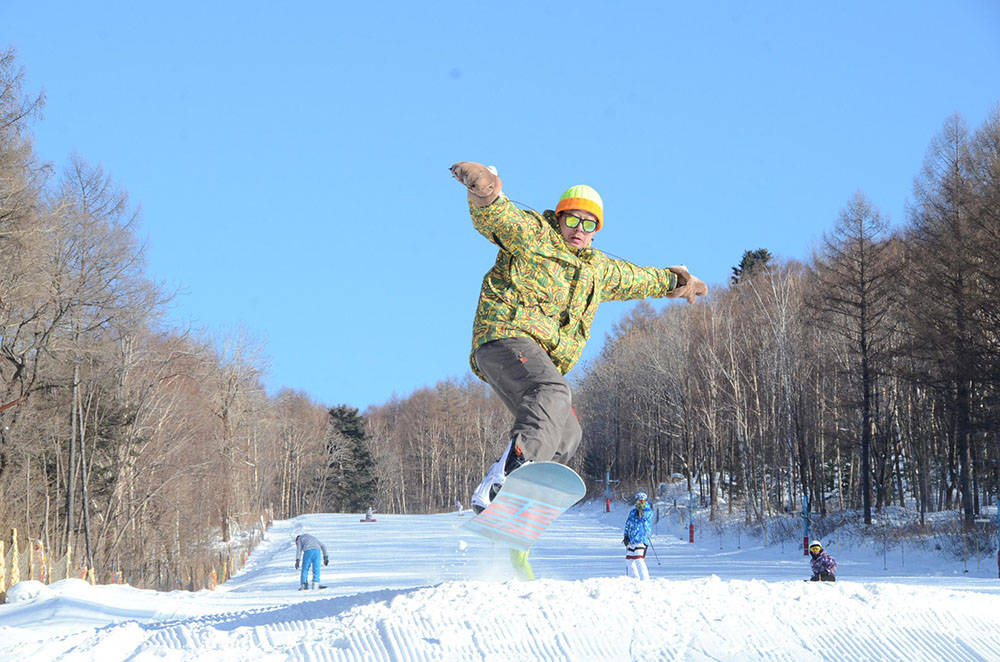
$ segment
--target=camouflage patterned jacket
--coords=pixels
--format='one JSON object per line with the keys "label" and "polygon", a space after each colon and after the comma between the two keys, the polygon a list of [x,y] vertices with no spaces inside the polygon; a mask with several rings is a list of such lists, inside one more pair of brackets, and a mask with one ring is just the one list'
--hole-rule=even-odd
{"label": "camouflage patterned jacket", "polygon": [[[676,287],[676,275],[666,269],[637,266],[626,261],[613,259],[596,249],[577,249],[564,242],[554,211],[537,212],[519,209],[503,195],[486,207],[469,206],[475,229],[499,247],[496,263],[484,277],[473,329],[472,352],[481,345],[496,339],[529,336],[544,348],[559,370],[565,375],[580,358],[599,304],[608,300],[625,300],[664,296]],[[472,357],[472,369],[482,378]]]}

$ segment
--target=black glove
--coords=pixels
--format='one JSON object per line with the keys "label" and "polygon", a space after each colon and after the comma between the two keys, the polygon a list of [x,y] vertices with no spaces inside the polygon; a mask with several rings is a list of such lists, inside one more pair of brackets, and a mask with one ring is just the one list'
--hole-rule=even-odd
{"label": "black glove", "polygon": [[328,559],[329,558],[325,557],[323,559],[323,564],[324,566],[328,565]]}
{"label": "black glove", "polygon": [[299,569],[300,567],[300,560],[298,559],[296,559],[295,564],[295,569]]}
{"label": "black glove", "polygon": [[629,546],[630,540],[629,538],[626,534],[623,538],[623,544],[627,546],[628,544]]}

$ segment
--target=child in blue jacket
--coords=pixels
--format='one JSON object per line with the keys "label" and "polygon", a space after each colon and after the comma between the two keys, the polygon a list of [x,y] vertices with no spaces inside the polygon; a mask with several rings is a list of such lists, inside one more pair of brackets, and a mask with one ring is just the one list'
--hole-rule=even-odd
{"label": "child in blue jacket", "polygon": [[642,580],[649,579],[648,569],[645,562],[645,555],[647,547],[650,543],[650,537],[652,530],[652,509],[647,503],[647,494],[641,490],[635,497],[635,505],[630,511],[625,524],[623,542],[626,547],[626,571],[629,576]]}

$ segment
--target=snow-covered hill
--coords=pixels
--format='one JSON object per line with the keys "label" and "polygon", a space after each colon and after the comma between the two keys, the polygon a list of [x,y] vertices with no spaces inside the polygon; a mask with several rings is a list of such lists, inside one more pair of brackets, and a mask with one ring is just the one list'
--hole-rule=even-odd
{"label": "snow-covered hill", "polygon": [[[357,515],[310,515],[275,523],[242,572],[216,591],[157,593],[124,586],[90,586],[73,579],[47,587],[23,583],[10,592],[17,602],[0,606],[0,659],[7,660],[630,660],[1000,660],[1000,584],[993,559],[983,559],[979,570],[917,553],[887,560],[861,550],[831,548],[838,560],[842,580],[834,584],[807,583],[808,565],[796,545],[761,547],[761,541],[720,539],[711,535],[692,545],[681,540],[677,528],[664,526],[654,539],[656,554],[648,559],[653,580],[641,583],[624,577],[620,527],[625,512],[604,513],[592,505],[571,510],[548,531],[532,553],[537,582],[515,582],[504,552],[459,527],[471,515],[379,516],[377,523],[361,523]],[[311,532],[328,544],[331,565],[322,570],[326,590],[300,592],[294,567],[294,535]]]}

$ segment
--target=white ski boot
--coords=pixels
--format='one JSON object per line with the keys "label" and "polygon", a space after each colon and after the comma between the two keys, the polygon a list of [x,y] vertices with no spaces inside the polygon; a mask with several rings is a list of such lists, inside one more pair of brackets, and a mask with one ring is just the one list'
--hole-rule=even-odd
{"label": "white ski boot", "polygon": [[482,481],[474,490],[471,501],[472,508],[477,515],[487,508],[503,486],[507,474],[528,462],[523,456],[519,447],[512,441],[505,450],[500,459],[493,464]]}

